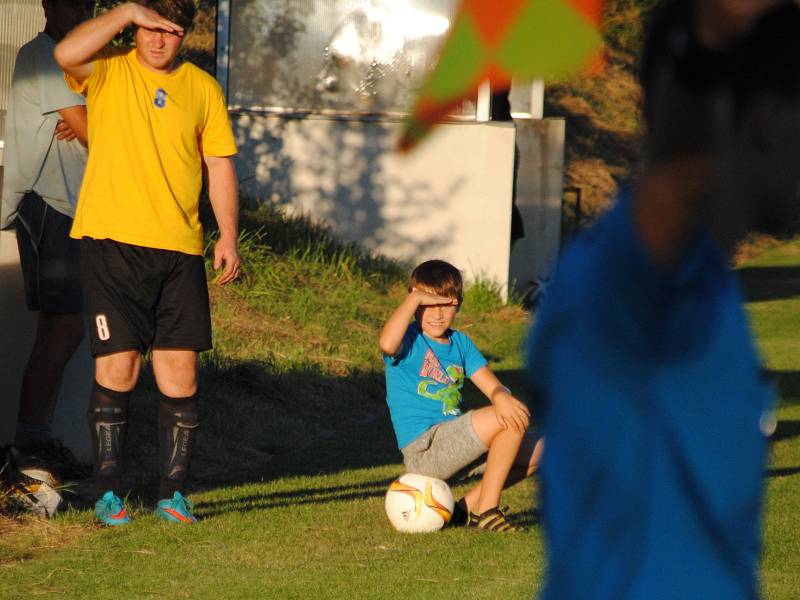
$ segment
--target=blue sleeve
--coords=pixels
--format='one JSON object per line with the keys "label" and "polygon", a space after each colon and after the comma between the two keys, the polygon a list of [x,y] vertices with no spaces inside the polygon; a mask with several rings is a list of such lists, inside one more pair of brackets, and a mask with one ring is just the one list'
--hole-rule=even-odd
{"label": "blue sleeve", "polygon": [[404,335],[400,348],[396,354],[392,356],[383,353],[384,364],[388,365],[395,366],[404,360],[408,356],[411,349],[418,334],[418,329],[414,323],[411,323],[408,327]]}
{"label": "blue sleeve", "polygon": [[477,371],[487,364],[487,360],[468,336],[459,333],[459,337],[458,342],[462,350],[466,377],[470,377]]}

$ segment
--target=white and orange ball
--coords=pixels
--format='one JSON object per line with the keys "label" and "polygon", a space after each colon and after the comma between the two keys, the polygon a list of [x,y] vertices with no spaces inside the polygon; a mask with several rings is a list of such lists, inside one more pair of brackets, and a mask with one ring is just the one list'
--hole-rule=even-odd
{"label": "white and orange ball", "polygon": [[61,482],[53,472],[43,467],[28,466],[19,468],[18,480],[13,484],[11,489],[14,498],[18,499],[30,512],[42,517],[52,517],[59,509],[64,501],[58,490],[61,488]]}
{"label": "white and orange ball", "polygon": [[390,522],[398,531],[406,533],[421,533],[437,531],[450,521],[454,506],[453,494],[447,484],[442,480],[417,474],[407,473],[392,483],[387,492],[385,500],[385,510]]}

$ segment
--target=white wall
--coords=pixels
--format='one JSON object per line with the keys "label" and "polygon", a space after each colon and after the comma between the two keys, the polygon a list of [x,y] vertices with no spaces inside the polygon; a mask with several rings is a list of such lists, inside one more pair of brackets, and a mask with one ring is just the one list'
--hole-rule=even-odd
{"label": "white wall", "polygon": [[294,211],[301,211],[329,224],[337,234],[387,256],[414,263],[434,257],[448,260],[464,271],[467,278],[486,277],[504,285],[508,280],[509,247],[514,140],[514,128],[506,124],[444,124],[417,150],[406,157],[393,151],[399,128],[399,123],[305,119],[285,119],[273,116],[233,116],[239,149],[237,168],[243,193]]}
{"label": "white wall", "polygon": [[[412,263],[435,257],[448,260],[464,271],[467,279],[487,278],[504,287],[516,280],[521,286],[547,271],[560,242],[561,170],[563,166],[563,121],[519,121],[516,133],[512,123],[445,123],[436,128],[432,136],[406,157],[393,150],[400,128],[399,122],[292,118],[246,114],[232,115],[239,151],[236,161],[243,194],[327,222],[336,234],[384,255]],[[516,202],[522,212],[528,239],[518,242],[510,257],[511,204],[515,137],[521,153]]]}

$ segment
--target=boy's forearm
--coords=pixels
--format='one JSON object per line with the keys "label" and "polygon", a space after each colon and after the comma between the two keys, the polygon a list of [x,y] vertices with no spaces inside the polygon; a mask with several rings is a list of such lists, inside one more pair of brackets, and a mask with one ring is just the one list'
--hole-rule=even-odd
{"label": "boy's forearm", "polygon": [[493,405],[498,392],[504,391],[510,394],[510,390],[505,386],[501,382],[488,366],[483,366],[472,375],[470,379],[489,400]]}
{"label": "boy's forearm", "polygon": [[385,324],[381,332],[380,339],[380,347],[383,353],[392,357],[400,348],[401,344],[409,323],[413,317],[420,303],[418,296],[413,292],[408,294],[404,300],[392,314]]}
{"label": "boy's forearm", "polygon": [[129,2],[118,6],[111,10],[78,26],[69,33],[56,47],[54,55],[57,62],[65,72],[77,79],[81,80],[88,76],[86,69],[90,64],[94,56],[110,42],[118,33],[132,22],[133,16],[133,7]]}
{"label": "boy's forearm", "polygon": [[491,403],[495,405],[498,395],[502,393],[502,394],[513,397],[510,389],[504,385],[499,383],[491,392],[488,397]]}

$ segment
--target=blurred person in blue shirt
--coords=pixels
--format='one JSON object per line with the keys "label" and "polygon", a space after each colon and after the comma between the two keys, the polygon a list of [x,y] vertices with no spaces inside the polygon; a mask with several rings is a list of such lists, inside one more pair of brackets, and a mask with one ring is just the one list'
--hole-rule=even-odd
{"label": "blurred person in blue shirt", "polygon": [[573,242],[561,257],[529,340],[529,372],[548,441],[541,468],[549,564],[543,599],[744,599],[757,597],[763,477],[774,391],[766,380],[744,313],[740,288],[729,266],[729,252],[748,229],[772,222],[787,222],[795,212],[800,160],[800,6],[761,0],[668,1],[656,10],[647,35],[642,70],[647,130],[645,169],[637,182],[620,194],[613,209]]}

